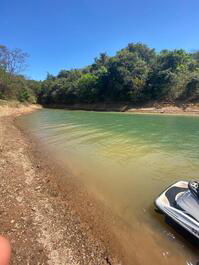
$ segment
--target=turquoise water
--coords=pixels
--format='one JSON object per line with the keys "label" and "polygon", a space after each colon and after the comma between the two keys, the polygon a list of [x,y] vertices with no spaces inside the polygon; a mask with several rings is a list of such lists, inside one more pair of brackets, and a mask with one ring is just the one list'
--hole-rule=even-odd
{"label": "turquoise water", "polygon": [[19,118],[21,124],[42,141],[49,151],[60,155],[62,162],[72,173],[83,181],[87,187],[91,191],[118,216],[122,219],[129,229],[128,238],[120,238],[125,245],[128,240],[127,251],[132,258],[132,264],[195,264],[199,259],[198,248],[191,246],[169,227],[153,210],[153,201],[161,191],[176,180],[197,178],[199,174],[199,117],[155,115],[147,115],[115,113],[107,113],[76,111],[54,110],[45,109]]}

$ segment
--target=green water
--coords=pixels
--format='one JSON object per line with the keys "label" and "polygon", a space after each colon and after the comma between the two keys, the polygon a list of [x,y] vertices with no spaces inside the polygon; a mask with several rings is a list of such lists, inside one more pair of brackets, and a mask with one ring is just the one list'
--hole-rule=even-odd
{"label": "green water", "polygon": [[47,109],[20,117],[20,123],[41,140],[43,144],[49,148],[49,152],[55,152],[60,155],[61,160],[72,172],[76,176],[84,182],[88,189],[95,193],[98,198],[107,206],[111,208],[114,214],[120,217],[129,229],[128,238],[122,235],[120,239],[126,246],[127,252],[132,260],[132,264],[195,264],[199,259],[198,248],[191,246],[169,227],[153,210],[153,202],[157,195],[170,184],[179,179],[190,179],[199,177],[199,118],[195,117],[156,115],[148,115],[75,111],[55,110]]}

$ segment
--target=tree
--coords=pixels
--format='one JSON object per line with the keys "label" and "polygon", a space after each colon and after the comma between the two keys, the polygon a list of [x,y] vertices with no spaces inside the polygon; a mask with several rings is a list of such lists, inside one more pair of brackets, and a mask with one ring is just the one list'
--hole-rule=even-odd
{"label": "tree", "polygon": [[39,82],[31,80],[27,80],[24,76],[18,74],[26,67],[25,61],[27,54],[23,52],[19,49],[9,50],[6,46],[0,45],[0,98],[8,100],[12,99],[22,101],[26,101],[34,103],[36,102],[36,96],[39,90],[40,84]]}
{"label": "tree", "polygon": [[199,50],[198,50],[192,53],[193,60],[194,59],[197,63],[198,65],[199,63]]}
{"label": "tree", "polygon": [[95,75],[91,74],[85,74],[78,80],[78,84],[77,88],[79,92],[78,95],[79,99],[81,102],[90,103],[94,102],[96,99],[97,90],[96,89],[97,82],[97,78]]}
{"label": "tree", "polygon": [[11,74],[17,74],[25,70],[27,66],[26,64],[26,60],[28,56],[28,54],[24,52],[20,49],[16,49],[18,48],[11,50],[9,49],[5,46],[4,45],[0,45],[0,68],[4,69],[7,72]]}

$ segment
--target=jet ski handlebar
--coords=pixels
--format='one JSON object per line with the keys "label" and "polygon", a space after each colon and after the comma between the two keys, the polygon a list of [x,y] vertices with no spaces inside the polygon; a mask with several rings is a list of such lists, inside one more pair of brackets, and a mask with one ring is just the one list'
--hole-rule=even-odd
{"label": "jet ski handlebar", "polygon": [[196,196],[197,199],[199,199],[199,181],[191,180],[190,182],[189,180],[188,187],[190,191],[191,191],[194,196]]}

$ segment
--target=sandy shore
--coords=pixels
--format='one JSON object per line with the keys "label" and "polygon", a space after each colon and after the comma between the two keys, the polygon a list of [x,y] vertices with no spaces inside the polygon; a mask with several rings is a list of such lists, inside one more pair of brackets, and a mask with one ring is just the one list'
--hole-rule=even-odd
{"label": "sandy shore", "polygon": [[[38,149],[37,144],[25,135],[15,124],[15,116],[40,108],[37,106],[26,106],[13,108],[2,106],[0,109],[0,215],[0,233],[10,240],[12,247],[12,257],[11,264],[19,265],[32,264],[71,265],[75,264],[90,265],[122,264],[116,256],[123,256],[118,252],[119,244],[114,243],[114,238],[110,235],[109,237],[108,227],[98,226],[96,219],[99,221],[99,216],[97,217],[95,203],[85,196],[85,192],[77,192],[77,189],[69,178],[67,187],[64,194],[62,185],[55,178],[55,173],[61,177],[62,171],[57,172],[57,168],[50,167]],[[74,200],[80,201],[78,206]],[[109,241],[112,237],[112,243]],[[85,212],[88,212],[87,217]]]}

